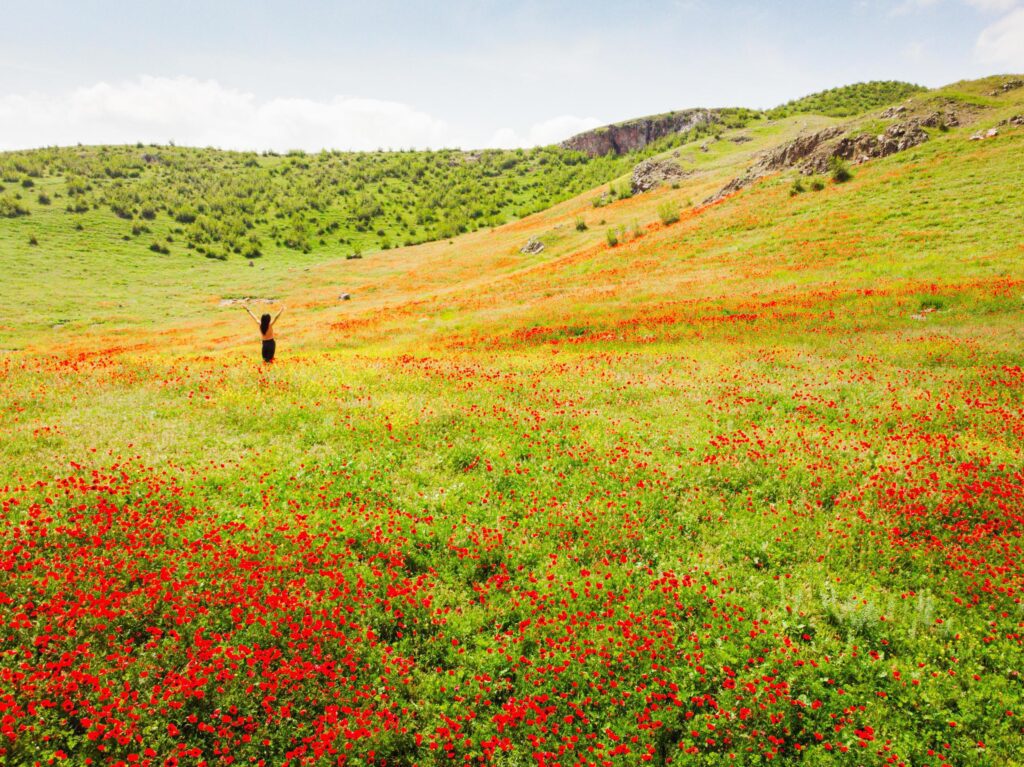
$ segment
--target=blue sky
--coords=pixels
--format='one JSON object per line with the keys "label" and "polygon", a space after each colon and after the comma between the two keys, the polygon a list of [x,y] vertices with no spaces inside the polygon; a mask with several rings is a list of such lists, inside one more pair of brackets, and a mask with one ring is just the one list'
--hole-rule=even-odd
{"label": "blue sky", "polygon": [[192,0],[117,2],[98,0],[38,0],[5,8],[0,34],[0,149],[57,144],[146,141],[232,148],[289,149],[522,145],[555,141],[590,126],[630,117],[693,106],[771,106],[822,88],[871,79],[904,79],[932,86],[996,73],[1024,72],[1024,0],[851,0],[847,2],[698,0],[499,2],[488,0],[449,0],[444,3],[299,0],[289,2]]}

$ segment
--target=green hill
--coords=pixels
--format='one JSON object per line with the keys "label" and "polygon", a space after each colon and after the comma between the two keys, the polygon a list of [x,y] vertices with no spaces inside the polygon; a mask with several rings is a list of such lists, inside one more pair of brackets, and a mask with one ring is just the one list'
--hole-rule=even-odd
{"label": "green hill", "polygon": [[839,87],[823,91],[800,98],[766,111],[764,115],[770,119],[778,119],[797,114],[817,114],[835,117],[849,117],[898,102],[928,89],[921,86],[899,81],[873,81]]}

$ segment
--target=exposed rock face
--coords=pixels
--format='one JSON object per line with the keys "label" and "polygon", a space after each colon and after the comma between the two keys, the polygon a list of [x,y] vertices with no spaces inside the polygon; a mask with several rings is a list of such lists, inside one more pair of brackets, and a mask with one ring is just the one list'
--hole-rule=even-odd
{"label": "exposed rock face", "polygon": [[904,151],[927,141],[929,136],[922,126],[926,124],[959,124],[956,115],[936,113],[922,120],[915,118],[893,123],[880,135],[862,134],[845,137],[844,128],[837,126],[799,137],[761,155],[757,162],[742,176],[735,179],[714,195],[704,200],[704,204],[713,203],[747,186],[770,173],[797,167],[806,175],[828,172],[831,158],[836,157],[858,163]]}
{"label": "exposed rock face", "polygon": [[816,153],[828,142],[842,134],[843,130],[838,127],[830,127],[814,133],[799,137],[788,143],[766,153],[760,159],[750,170],[757,175],[753,178],[758,178],[771,172],[795,166],[801,161]]}
{"label": "exposed rock face", "polygon": [[603,127],[577,135],[561,143],[564,148],[582,152],[592,157],[614,154],[624,154],[644,147],[654,141],[668,135],[686,132],[700,126],[718,122],[719,118],[715,111],[703,109],[692,109],[659,116],[640,119]]}
{"label": "exposed rock face", "polygon": [[536,237],[531,237],[524,246],[520,249],[520,253],[527,254],[538,254],[544,250],[544,244]]}
{"label": "exposed rock face", "polygon": [[632,173],[631,186],[634,194],[650,191],[664,183],[676,181],[685,177],[689,174],[681,168],[677,162],[670,160],[660,160],[648,159],[636,165]]}
{"label": "exposed rock face", "polygon": [[944,112],[937,111],[927,116],[921,120],[920,124],[925,127],[938,128],[947,128],[958,127],[960,124],[960,116],[954,111],[948,110]]}
{"label": "exposed rock face", "polygon": [[830,159],[834,156],[859,163],[901,152],[923,143],[929,139],[929,135],[922,127],[923,123],[915,120],[905,122],[895,123],[889,126],[884,133],[876,136],[865,134],[841,139],[831,153],[816,156],[802,168],[804,173],[822,173],[827,171]]}

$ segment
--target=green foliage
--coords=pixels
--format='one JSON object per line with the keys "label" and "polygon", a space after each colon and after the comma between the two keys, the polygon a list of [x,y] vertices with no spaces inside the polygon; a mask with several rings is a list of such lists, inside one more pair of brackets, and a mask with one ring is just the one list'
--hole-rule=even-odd
{"label": "green foliage", "polygon": [[816,192],[821,191],[825,189],[825,184],[823,180],[819,178],[814,178],[811,182],[811,189]]}
{"label": "green foliage", "polygon": [[[673,136],[631,155],[596,157],[554,146],[525,150],[366,152],[275,153],[229,152],[205,149],[124,146],[53,148],[0,154],[0,176],[24,186],[36,184],[29,176],[46,180],[46,199],[63,194],[67,213],[86,214],[95,209],[122,220],[166,221],[164,227],[178,225],[189,250],[223,260],[233,254],[254,258],[262,253],[261,239],[269,239],[278,247],[306,253],[329,246],[328,234],[367,251],[401,242],[411,245],[496,226],[530,214],[625,174],[638,159],[664,150],[683,137]],[[29,210],[8,200],[4,215],[26,215]],[[614,191],[619,200],[631,196],[628,182]]]}
{"label": "green foliage", "polygon": [[619,233],[617,227],[611,227],[606,232],[606,240],[607,244],[611,247],[616,247],[619,243]]}
{"label": "green foliage", "polygon": [[0,218],[14,218],[29,215],[30,211],[15,198],[10,196],[0,197]]}
{"label": "green foliage", "polygon": [[924,87],[900,81],[873,81],[834,88],[800,98],[767,111],[763,114],[769,119],[779,119],[798,114],[817,114],[835,117],[849,117],[898,102],[925,90]]}
{"label": "green foliage", "polygon": [[852,173],[847,162],[842,157],[834,156],[829,159],[829,167],[831,178],[837,183],[844,183],[852,179]]}
{"label": "green foliage", "polygon": [[578,216],[575,220],[575,229],[580,232],[585,231],[588,229],[586,222],[582,216]]}
{"label": "green foliage", "polygon": [[667,200],[658,206],[657,211],[659,218],[664,225],[669,225],[678,222],[680,218],[680,214],[678,204],[671,200]]}

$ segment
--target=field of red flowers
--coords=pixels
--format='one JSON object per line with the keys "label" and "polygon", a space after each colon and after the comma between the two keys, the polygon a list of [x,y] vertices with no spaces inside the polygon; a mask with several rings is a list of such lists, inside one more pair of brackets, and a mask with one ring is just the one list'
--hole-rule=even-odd
{"label": "field of red flowers", "polygon": [[[1024,753],[1024,383],[1019,177],[1006,172],[1023,138],[971,150],[974,172],[992,179],[987,198],[936,214],[935,201],[957,198],[960,180],[948,167],[954,144],[936,141],[910,157],[859,169],[853,183],[795,201],[774,181],[669,227],[654,224],[617,249],[598,244],[484,283],[463,284],[468,265],[509,259],[480,237],[453,259],[454,284],[423,296],[391,276],[370,310],[326,309],[299,294],[274,365],[261,367],[226,323],[124,334],[0,357],[0,503],[0,755],[9,765],[635,765],[1015,765]],[[884,194],[903,194],[901,178],[922,192],[902,218],[880,215]],[[949,231],[933,245],[920,245],[920,230]]]}

